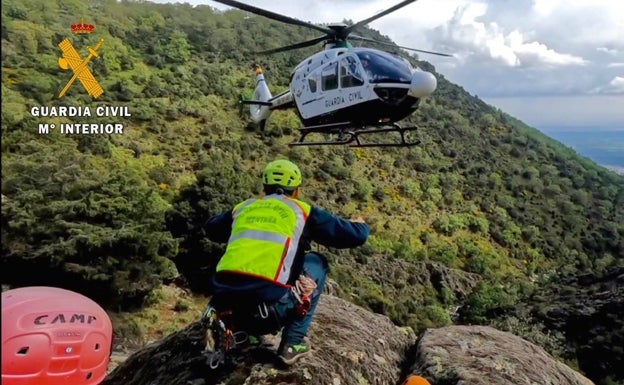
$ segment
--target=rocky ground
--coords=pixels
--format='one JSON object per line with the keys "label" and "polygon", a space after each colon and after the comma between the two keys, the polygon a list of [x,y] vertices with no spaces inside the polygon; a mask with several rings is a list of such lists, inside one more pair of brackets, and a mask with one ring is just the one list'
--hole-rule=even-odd
{"label": "rocky ground", "polygon": [[428,330],[418,339],[410,329],[396,327],[387,317],[372,313],[337,297],[325,295],[320,302],[310,335],[314,353],[289,368],[278,365],[274,356],[264,349],[247,353],[234,366],[215,373],[208,369],[201,354],[204,345],[205,329],[200,323],[196,322],[128,356],[116,353],[113,365],[117,364],[102,385],[153,385],[157,384],[178,385],[239,385],[248,384],[269,385],[302,384],[339,385],[398,385],[409,373],[417,373],[426,377],[433,385],[516,384],[591,385],[591,381],[555,359],[539,347],[511,334],[488,327],[472,326],[453,326]]}
{"label": "rocky ground", "polygon": [[541,348],[512,334],[484,326],[451,326],[427,330],[420,338],[414,355],[409,360],[414,362],[411,371],[432,379],[435,384],[464,384],[477,385],[508,384],[591,385],[591,381],[561,362],[555,360]]}
{"label": "rocky ground", "polygon": [[580,368],[592,378],[610,378],[611,383],[624,383],[624,316],[624,265],[602,273],[598,272],[574,277],[560,283],[546,287],[531,300],[531,310],[536,318],[543,321],[550,329],[564,332],[570,345],[574,348]]}

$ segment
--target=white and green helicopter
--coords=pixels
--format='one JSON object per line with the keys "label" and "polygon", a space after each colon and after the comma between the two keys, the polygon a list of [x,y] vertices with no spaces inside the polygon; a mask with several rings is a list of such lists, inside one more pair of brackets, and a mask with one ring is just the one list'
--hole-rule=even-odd
{"label": "white and green helicopter", "polygon": [[[438,85],[434,75],[411,65],[409,61],[395,54],[376,49],[360,47],[355,49],[347,40],[350,35],[361,41],[371,42],[414,51],[443,56],[453,56],[448,54],[398,46],[351,34],[356,29],[416,1],[406,0],[380,13],[351,25],[339,24],[323,26],[309,23],[233,0],[213,0],[220,3],[285,23],[306,27],[323,32],[322,36],[303,42],[259,52],[257,54],[269,54],[303,48],[324,42],[324,49],[300,62],[292,72],[289,89],[273,97],[266,83],[262,67],[256,65],[256,87],[251,100],[240,100],[241,105],[250,105],[249,110],[252,120],[263,127],[273,110],[294,108],[303,123],[298,140],[290,145],[348,144],[355,147],[392,146],[406,146],[416,144],[408,141],[405,136],[406,131],[415,131],[417,127],[401,127],[397,122],[411,115],[418,107],[422,99],[432,94]],[[365,134],[395,132],[400,133],[400,141],[387,143],[363,143],[360,138]],[[325,140],[310,141],[305,139],[311,134],[321,134]]]}

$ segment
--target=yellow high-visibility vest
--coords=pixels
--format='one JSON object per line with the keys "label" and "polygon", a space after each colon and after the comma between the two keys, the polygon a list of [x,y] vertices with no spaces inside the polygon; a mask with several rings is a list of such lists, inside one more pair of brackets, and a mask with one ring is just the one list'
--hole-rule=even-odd
{"label": "yellow high-visibility vest", "polygon": [[253,276],[284,285],[288,282],[300,239],[311,209],[310,204],[279,194],[272,194],[260,199],[249,199],[237,205],[232,212],[233,218],[232,230],[225,253],[216,267],[216,272],[231,272]]}

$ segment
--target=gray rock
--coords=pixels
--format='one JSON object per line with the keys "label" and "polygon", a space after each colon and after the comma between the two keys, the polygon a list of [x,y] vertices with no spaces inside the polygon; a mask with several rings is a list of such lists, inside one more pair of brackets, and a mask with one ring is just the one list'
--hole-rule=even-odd
{"label": "gray rock", "polygon": [[[264,352],[252,352],[229,371],[216,373],[208,371],[201,358],[201,352],[204,342],[205,329],[197,322],[134,353],[112,371],[101,385],[171,385],[197,383],[234,385],[241,384],[267,385],[288,384],[394,385],[400,380],[402,363],[408,349],[413,346],[416,337],[412,329],[396,327],[387,317],[373,313],[339,298],[326,295],[321,298],[309,337],[313,349],[313,353],[288,369],[275,364],[275,355]],[[279,338],[268,338],[275,345],[279,343]]]}
{"label": "gray rock", "polygon": [[617,383],[624,383],[624,316],[624,266],[618,266],[607,272],[587,274],[573,277],[562,282],[556,282],[542,289],[529,305],[536,319],[545,323],[549,329],[564,333],[581,369],[591,378],[602,379],[609,377]]}
{"label": "gray rock", "polygon": [[429,329],[419,338],[411,372],[424,376],[434,384],[455,385],[490,385],[494,384],[517,385],[593,385],[592,381],[555,359],[541,348],[510,333],[503,332],[487,326],[450,326],[436,329]]}
{"label": "gray rock", "polygon": [[429,329],[417,340],[411,328],[398,328],[385,316],[373,313],[339,298],[327,295],[322,297],[310,332],[309,341],[313,347],[312,354],[290,367],[279,365],[274,349],[279,343],[278,336],[267,336],[264,341],[273,346],[273,350],[266,348],[252,350],[238,358],[232,366],[215,371],[209,371],[201,352],[205,344],[205,327],[197,322],[139,350],[122,361],[123,357],[115,357],[115,368],[101,385],[300,385],[395,385],[403,381],[405,364],[411,364],[411,372],[426,377],[434,385],[593,385],[591,381],[555,359],[539,347],[512,334],[483,326],[452,326],[436,329]]}

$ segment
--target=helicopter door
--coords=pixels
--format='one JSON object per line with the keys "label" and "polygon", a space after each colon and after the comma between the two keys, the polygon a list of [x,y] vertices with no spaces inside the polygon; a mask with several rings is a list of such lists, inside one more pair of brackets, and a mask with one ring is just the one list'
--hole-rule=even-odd
{"label": "helicopter door", "polygon": [[343,107],[344,101],[340,92],[338,70],[338,62],[333,62],[322,68],[321,75],[321,90],[322,98],[319,99],[319,103],[314,106],[317,110],[317,114],[334,111]]}
{"label": "helicopter door", "polygon": [[354,56],[343,56],[340,61],[331,62],[308,76],[309,83],[306,88],[309,92],[305,96],[301,98],[300,111],[303,118],[309,118],[314,116],[318,116],[333,112],[369,99],[370,89],[365,83],[360,64]]}
{"label": "helicopter door", "polygon": [[306,119],[330,113],[342,107],[342,101],[338,98],[339,94],[338,62],[334,62],[317,69],[306,77],[308,82],[305,86],[306,92],[302,92],[301,95],[295,94],[297,96],[296,101],[301,116]]}
{"label": "helicopter door", "polygon": [[364,86],[365,78],[362,74],[361,68],[358,61],[352,56],[346,56],[341,59],[340,64],[340,72],[341,94],[346,106],[354,105],[368,99],[369,88]]}
{"label": "helicopter door", "polygon": [[338,62],[330,63],[330,64],[323,68],[321,76],[322,84],[322,88],[321,86],[323,92],[328,92],[332,91],[337,90],[339,86],[338,75]]}
{"label": "helicopter door", "polygon": [[364,83],[364,78],[361,73],[358,63],[354,57],[349,56],[343,58],[340,63],[341,88],[346,88],[362,86]]}

